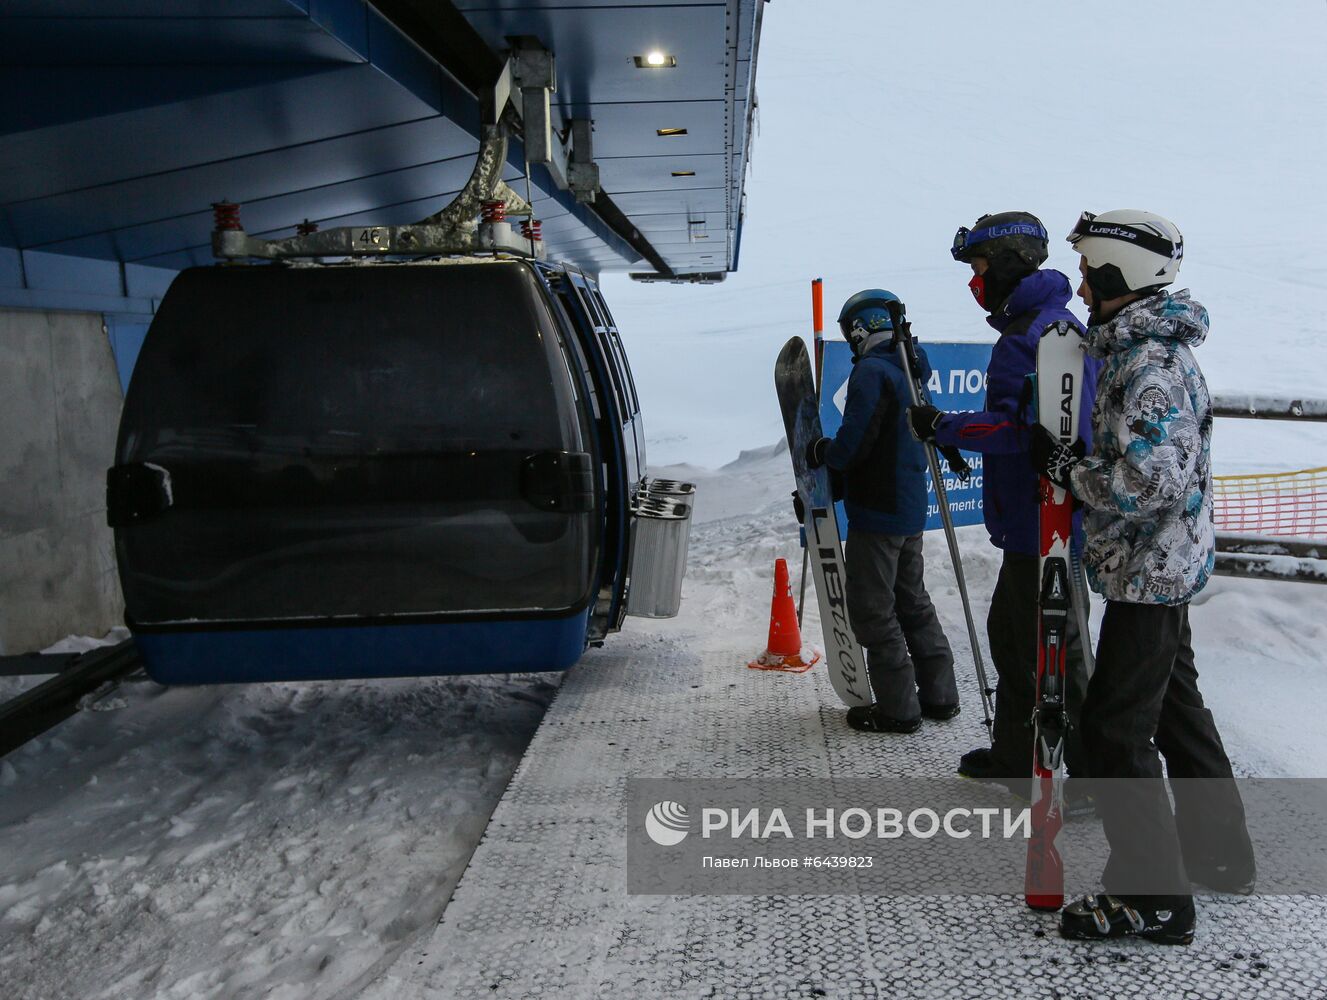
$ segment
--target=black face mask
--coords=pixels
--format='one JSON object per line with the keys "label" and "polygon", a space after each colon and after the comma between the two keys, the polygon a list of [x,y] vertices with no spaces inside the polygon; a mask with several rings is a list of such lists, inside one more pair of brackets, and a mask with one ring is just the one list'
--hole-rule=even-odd
{"label": "black face mask", "polygon": [[1028,264],[1016,254],[1000,253],[987,258],[989,267],[981,277],[983,294],[977,300],[992,315],[999,313],[1020,282],[1029,275],[1035,272],[1036,267]]}

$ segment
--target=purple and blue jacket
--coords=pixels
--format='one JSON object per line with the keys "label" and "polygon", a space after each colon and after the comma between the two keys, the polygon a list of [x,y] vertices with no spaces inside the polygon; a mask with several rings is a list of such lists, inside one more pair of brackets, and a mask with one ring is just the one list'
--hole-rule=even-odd
{"label": "purple and blue jacket", "polygon": [[[1072,294],[1069,279],[1058,270],[1044,269],[1027,276],[1018,284],[999,313],[986,319],[1000,334],[988,365],[985,405],[981,412],[945,413],[936,429],[936,442],[983,454],[983,506],[985,523],[993,544],[1007,552],[1038,555],[1038,476],[1030,460],[1030,426],[1036,421],[1030,377],[1035,372],[1037,347],[1047,327],[1059,321],[1068,321],[1083,331],[1083,324],[1066,308]],[[1078,432],[1085,443],[1092,442],[1091,418],[1100,361],[1086,358]],[[1079,516],[1075,514],[1074,535],[1079,538]]]}

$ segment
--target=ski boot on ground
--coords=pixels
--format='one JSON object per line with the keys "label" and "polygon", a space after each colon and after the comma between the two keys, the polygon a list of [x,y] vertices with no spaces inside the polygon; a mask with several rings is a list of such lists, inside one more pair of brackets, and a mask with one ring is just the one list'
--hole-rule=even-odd
{"label": "ski boot on ground", "polygon": [[857,731],[868,732],[908,734],[917,732],[921,727],[921,717],[905,721],[881,713],[876,705],[852,707],[847,711],[846,720],[849,727]]}
{"label": "ski boot on ground", "polygon": [[1109,894],[1087,895],[1065,907],[1060,916],[1059,930],[1062,937],[1075,940],[1098,941],[1135,936],[1166,945],[1189,945],[1194,937],[1195,911],[1191,901],[1178,908],[1137,908]]}
{"label": "ski boot on ground", "polygon": [[1096,818],[1096,803],[1086,779],[1067,777],[1063,787],[1063,809],[1065,820],[1069,822]]}
{"label": "ski boot on ground", "polygon": [[937,721],[945,721],[955,717],[961,712],[959,703],[947,704],[930,704],[921,702],[921,713],[924,718]]}
{"label": "ski boot on ground", "polygon": [[1010,791],[1025,798],[1030,794],[1030,773],[1023,779],[1011,777],[1011,768],[997,761],[989,747],[983,747],[968,752],[962,756],[956,770],[960,776],[976,781],[1001,785]]}
{"label": "ski boot on ground", "polygon": [[1192,864],[1186,861],[1185,865],[1191,882],[1201,887],[1217,893],[1244,895],[1252,894],[1256,885],[1256,866],[1251,862],[1245,865],[1227,865],[1201,862]]}

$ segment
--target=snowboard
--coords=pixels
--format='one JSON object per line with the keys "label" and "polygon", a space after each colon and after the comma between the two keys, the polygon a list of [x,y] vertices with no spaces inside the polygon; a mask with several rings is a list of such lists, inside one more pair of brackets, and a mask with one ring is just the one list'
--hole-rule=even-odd
{"label": "snowboard", "polygon": [[[1063,754],[1068,726],[1066,659],[1067,628],[1074,601],[1071,565],[1073,498],[1068,492],[1042,477],[1039,484],[1039,536],[1038,655],[1033,730],[1032,828],[1027,847],[1024,900],[1033,909],[1058,910],[1063,904],[1063,863],[1055,842],[1063,823]],[[1084,358],[1081,333],[1071,324],[1062,320],[1048,327],[1038,345],[1036,383],[1038,422],[1065,444],[1072,444],[1078,437]]]}
{"label": "snowboard", "polygon": [[775,386],[784,421],[796,484],[805,508],[804,526],[826,650],[826,662],[835,694],[849,707],[873,703],[862,653],[851,628],[847,612],[844,561],[828,468],[808,469],[805,456],[808,443],[823,436],[809,354],[802,338],[793,336],[780,351],[775,366]]}

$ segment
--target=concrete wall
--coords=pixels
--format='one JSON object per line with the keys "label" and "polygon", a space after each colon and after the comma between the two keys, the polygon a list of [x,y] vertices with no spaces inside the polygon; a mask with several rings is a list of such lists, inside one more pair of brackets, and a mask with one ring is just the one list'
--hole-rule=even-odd
{"label": "concrete wall", "polygon": [[0,654],[13,654],[41,648],[70,633],[100,635],[122,622],[123,604],[116,572],[111,532],[105,521],[105,471],[112,464],[122,396],[113,357],[100,314],[0,309]]}

